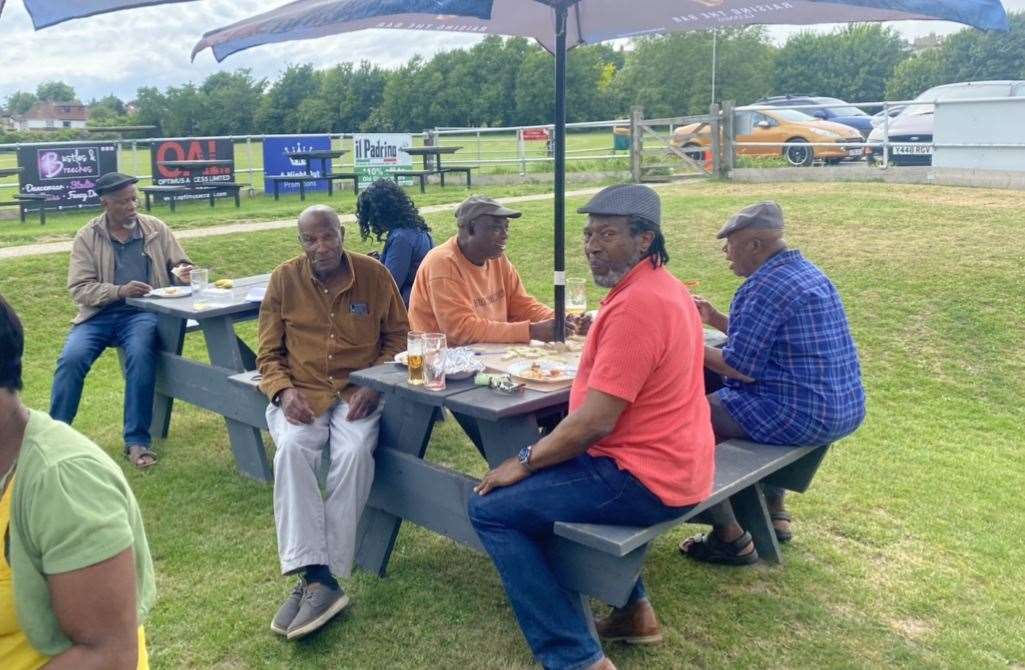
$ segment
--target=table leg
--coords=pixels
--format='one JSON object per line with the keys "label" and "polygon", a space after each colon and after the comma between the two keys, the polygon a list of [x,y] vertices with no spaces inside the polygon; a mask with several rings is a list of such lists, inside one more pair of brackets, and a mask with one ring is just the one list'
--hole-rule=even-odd
{"label": "table leg", "polygon": [[302,180],[299,181],[299,186],[301,201],[305,201],[305,185],[304,187],[305,182]]}
{"label": "table leg", "polygon": [[275,179],[273,182],[274,200],[277,201],[279,200],[279,180]]}
{"label": "table leg", "polygon": [[[157,327],[158,341],[157,347],[159,352],[180,356],[182,351],[186,325],[186,320],[159,314]],[[173,397],[161,394],[158,390],[154,396],[153,415],[150,428],[151,436],[162,439],[167,437],[173,406]],[[160,373],[158,360],[158,376]]]}
{"label": "table leg", "polygon": [[440,178],[440,183],[443,188],[445,185],[445,173],[443,169],[442,164],[441,154],[439,153],[436,157],[436,168],[439,174]]}
{"label": "table leg", "polygon": [[475,432],[479,443],[478,448],[490,466],[495,467],[508,458],[517,454],[522,447],[537,442],[541,437],[536,417],[532,414],[524,415],[493,421],[487,421],[452,412],[456,419],[473,440]]}
{"label": "table leg", "polygon": [[769,515],[761,483],[757,483],[745,489],[730,498],[738,523],[751,534],[756,548],[761,558],[767,562],[777,564],[782,562],[780,548]]}
{"label": "table leg", "polygon": [[427,176],[426,174],[421,174],[419,177],[419,181],[420,189],[421,193],[425,193]]}
{"label": "table leg", "polygon": [[[376,457],[379,462],[387,460],[388,452],[396,452],[422,459],[427,448],[434,422],[435,407],[406,401],[392,394],[386,397]],[[380,491],[388,485],[389,470],[379,467],[375,479],[376,491],[372,490],[371,500],[365,508],[357,530],[356,562],[359,567],[380,577],[384,577],[397,534],[402,522],[402,518],[374,506],[375,493],[382,498]]]}
{"label": "table leg", "polygon": [[[206,343],[211,365],[239,372],[255,368],[255,358],[252,351],[235,334],[233,322],[229,316],[202,320],[201,325]],[[229,439],[236,462],[243,474],[257,480],[272,481],[273,477],[271,466],[263,442],[261,433],[259,429],[233,419],[225,418],[229,435]]]}

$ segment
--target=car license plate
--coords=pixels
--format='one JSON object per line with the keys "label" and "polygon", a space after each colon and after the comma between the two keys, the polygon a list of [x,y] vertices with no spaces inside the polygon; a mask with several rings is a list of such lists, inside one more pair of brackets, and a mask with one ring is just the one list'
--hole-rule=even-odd
{"label": "car license plate", "polygon": [[909,146],[899,145],[891,147],[891,153],[897,155],[932,155],[932,147],[929,145],[917,145]]}
{"label": "car license plate", "polygon": [[847,150],[848,156],[853,157],[859,157],[863,154],[863,149],[859,147],[860,148],[852,148]]}

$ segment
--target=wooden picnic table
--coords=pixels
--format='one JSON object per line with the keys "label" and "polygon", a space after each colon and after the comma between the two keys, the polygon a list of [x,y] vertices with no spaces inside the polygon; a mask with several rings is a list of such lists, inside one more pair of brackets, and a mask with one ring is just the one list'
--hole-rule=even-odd
{"label": "wooden picnic table", "polygon": [[159,161],[158,165],[168,168],[186,171],[189,175],[189,186],[192,188],[208,188],[217,186],[216,182],[202,181],[197,182],[197,178],[201,178],[206,170],[212,167],[233,167],[234,161],[230,159],[207,159],[205,160],[181,160]]}
{"label": "wooden picnic table", "polygon": [[[235,280],[230,293],[221,295],[215,306],[203,305],[211,300],[203,295],[198,301],[194,296],[178,298],[128,298],[126,304],[158,314],[159,357],[151,434],[161,438],[167,437],[174,400],[179,399],[218,413],[225,417],[232,450],[241,473],[255,479],[272,482],[272,473],[260,431],[265,422],[266,400],[231,381],[230,376],[256,369],[256,357],[251,348],[235,334],[235,322],[256,319],[261,303],[247,300],[245,296],[251,289],[265,289],[270,277],[266,274]],[[188,320],[197,322],[206,342],[209,364],[191,360],[181,356]]]}
{"label": "wooden picnic table", "polygon": [[[401,149],[406,153],[412,156],[421,156],[423,161],[423,169],[426,171],[431,171],[439,173],[443,172],[441,156],[445,154],[452,154],[462,149],[462,146],[422,146]],[[429,157],[433,157],[435,162],[435,166],[432,170],[429,163]]]}
{"label": "wooden picnic table", "polygon": [[0,177],[4,177],[16,175],[20,174],[22,171],[22,167],[12,167],[8,168],[0,168]]}

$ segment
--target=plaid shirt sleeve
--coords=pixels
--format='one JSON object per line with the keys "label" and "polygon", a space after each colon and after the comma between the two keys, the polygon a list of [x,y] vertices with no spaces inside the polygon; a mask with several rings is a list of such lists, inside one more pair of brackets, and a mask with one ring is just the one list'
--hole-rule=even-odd
{"label": "plaid shirt sleeve", "polygon": [[763,374],[771,352],[779,337],[779,332],[793,311],[793,305],[788,303],[785,296],[771,287],[763,287],[758,296],[749,295],[749,291],[739,295],[730,313],[727,344],[723,348],[723,357],[726,363],[748,377],[758,380]]}

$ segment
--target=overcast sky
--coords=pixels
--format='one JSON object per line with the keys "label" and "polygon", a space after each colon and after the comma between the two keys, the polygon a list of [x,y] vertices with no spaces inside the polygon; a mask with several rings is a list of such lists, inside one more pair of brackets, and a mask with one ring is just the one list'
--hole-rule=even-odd
{"label": "overcast sky", "polygon": [[[72,21],[34,33],[21,0],[7,0],[0,23],[0,101],[16,90],[34,91],[39,82],[59,79],[71,84],[84,101],[112,93],[128,101],[142,85],[163,88],[192,81],[199,84],[209,74],[224,69],[250,68],[256,78],[275,79],[288,63],[312,63],[319,68],[346,61],[366,59],[385,67],[395,67],[416,54],[429,56],[439,51],[470,46],[482,38],[454,33],[387,31],[365,31],[318,39],[260,47],[234,55],[219,65],[207,49],[191,63],[188,54],[203,32],[244,18],[282,3],[262,0],[214,0],[140,8]],[[942,22],[896,22],[891,24],[910,39],[930,32],[947,33],[961,29],[957,24]],[[782,44],[786,36],[803,28],[776,27],[769,29],[774,39]],[[1003,0],[1008,11],[1025,9],[1025,0]],[[833,29],[825,25],[817,30]]]}

